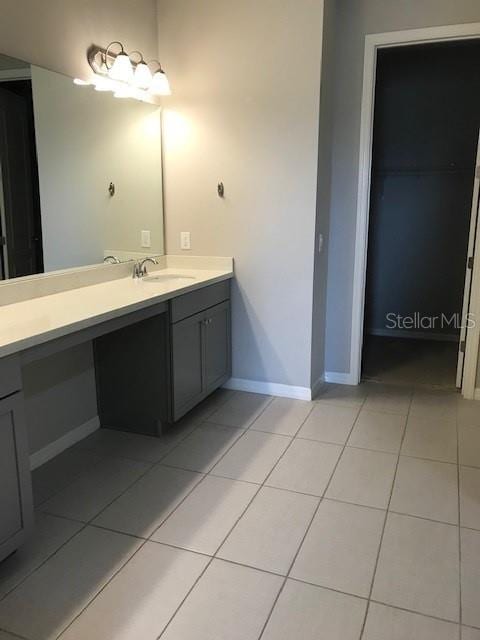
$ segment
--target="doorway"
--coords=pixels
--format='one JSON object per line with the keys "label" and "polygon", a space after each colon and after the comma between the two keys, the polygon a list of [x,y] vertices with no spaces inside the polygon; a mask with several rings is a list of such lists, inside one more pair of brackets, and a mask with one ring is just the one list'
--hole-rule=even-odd
{"label": "doorway", "polygon": [[467,259],[469,246],[472,200],[480,119],[480,79],[478,75],[480,40],[465,40],[406,46],[382,48],[377,51],[370,187],[362,353],[362,378],[398,384],[427,384],[448,387],[456,387],[458,354],[461,333]]}
{"label": "doorway", "polygon": [[0,279],[24,276],[43,272],[43,255],[40,204],[39,187],[31,80],[27,79],[0,81]]}

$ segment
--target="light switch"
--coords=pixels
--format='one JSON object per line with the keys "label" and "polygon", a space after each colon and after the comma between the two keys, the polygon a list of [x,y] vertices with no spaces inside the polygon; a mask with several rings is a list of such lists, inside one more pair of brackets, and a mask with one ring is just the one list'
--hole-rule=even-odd
{"label": "light switch", "polygon": [[151,232],[148,230],[142,230],[141,233],[141,247],[144,248],[150,248],[151,246]]}
{"label": "light switch", "polygon": [[180,235],[180,245],[182,250],[190,250],[191,246],[191,243],[190,232],[181,232]]}

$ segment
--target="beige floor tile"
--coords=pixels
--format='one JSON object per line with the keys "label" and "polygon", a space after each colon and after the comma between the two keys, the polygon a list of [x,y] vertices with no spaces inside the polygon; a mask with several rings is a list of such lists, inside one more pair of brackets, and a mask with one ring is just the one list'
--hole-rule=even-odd
{"label": "beige floor tile", "polygon": [[480,469],[468,467],[460,467],[460,517],[462,526],[480,530]]}
{"label": "beige floor tile", "polygon": [[294,436],[305,420],[315,405],[310,402],[303,401],[286,398],[275,398],[253,423],[250,428],[256,430],[290,436]]}
{"label": "beige floor tile", "polygon": [[459,426],[475,426],[480,427],[480,403],[476,400],[467,400],[458,395],[457,404],[457,418]]}
{"label": "beige floor tile", "polygon": [[322,401],[317,403],[315,407],[308,417],[298,433],[298,437],[303,438],[337,444],[344,444],[346,441],[358,414],[359,407],[339,406]]}
{"label": "beige floor tile", "polygon": [[94,520],[94,524],[118,531],[142,537],[149,537],[204,476],[197,473],[169,467],[157,466],[149,471],[109,506]]}
{"label": "beige floor tile", "polygon": [[91,527],[87,527],[77,535],[20,585],[0,602],[0,628],[37,640],[53,640],[83,609],[138,548],[142,541],[124,535]]}
{"label": "beige floor tile", "polygon": [[373,587],[372,598],[383,603],[456,622],[459,617],[459,558],[458,527],[403,515],[389,514],[386,526]]}
{"label": "beige floor tile", "polygon": [[264,487],[259,492],[218,552],[218,557],[265,570],[286,575],[308,527],[319,501],[312,497],[272,488]]}
{"label": "beige floor tile", "polygon": [[220,560],[214,560],[200,579],[162,636],[162,640],[257,640],[266,621],[283,581],[281,577],[246,567],[224,562]]}
{"label": "beige floor tile", "polygon": [[321,392],[317,400],[322,403],[330,403],[341,406],[353,407],[359,409],[364,402],[367,392],[363,384],[355,386],[336,384],[327,384]]}
{"label": "beige floor tile", "polygon": [[244,432],[245,430],[213,424],[208,422],[203,424],[189,435],[162,460],[162,464],[168,465],[193,471],[207,473]]}
{"label": "beige floor tile", "polygon": [[74,447],[66,450],[48,462],[39,467],[32,472],[32,480],[34,501],[36,506],[41,504],[54,495],[66,487],[77,478],[84,473],[88,471],[101,461],[102,457],[93,452],[78,450]]}
{"label": "beige floor tile", "polygon": [[410,416],[422,418],[442,420],[456,420],[457,414],[457,410],[458,394],[454,391],[425,391],[415,390],[410,409]]}
{"label": "beige floor tile", "polygon": [[393,454],[346,447],[341,457],[326,493],[326,497],[371,507],[386,508],[389,500],[397,462],[397,456]]}
{"label": "beige floor tile", "polygon": [[368,596],[374,571],[385,515],[384,511],[327,500],[323,500],[298,555],[289,577],[295,578],[322,586],[364,597]]}
{"label": "beige floor tile", "polygon": [[480,630],[478,629],[474,629],[470,627],[463,626],[462,629],[462,640],[480,640]]}
{"label": "beige floor tile", "polygon": [[406,416],[408,412],[411,400],[411,390],[406,387],[371,383],[367,386],[368,394],[364,404],[364,409],[371,411],[378,411],[397,414]]}
{"label": "beige floor tile", "polygon": [[353,446],[385,452],[398,453],[405,428],[406,420],[404,416],[382,412],[374,412],[362,409],[355,424],[347,444]]}
{"label": "beige floor tile", "polygon": [[215,466],[212,470],[212,474],[261,484],[266,478],[291,441],[290,437],[274,434],[269,434],[252,430],[248,430]]}
{"label": "beige floor tile", "polygon": [[342,446],[300,439],[295,439],[280,460],[266,481],[266,485],[319,496],[323,495],[342,450]]}
{"label": "beige floor tile", "polygon": [[292,580],[288,580],[276,604],[261,640],[316,640],[323,638],[330,640],[359,640],[366,608],[366,601],[355,597],[339,593],[319,587],[305,584]]}
{"label": "beige floor tile", "polygon": [[231,397],[209,416],[209,421],[214,423],[233,427],[244,428],[248,428],[273,399],[269,396],[251,393],[237,392]]}
{"label": "beige floor tile", "polygon": [[459,640],[459,629],[457,624],[446,622],[372,602],[369,607],[365,628],[362,640]]}
{"label": "beige floor tile", "polygon": [[52,554],[77,533],[84,526],[80,523],[37,512],[35,526],[29,538],[17,551],[2,562],[0,566],[0,599],[4,596],[44,562]]}
{"label": "beige floor tile", "polygon": [[463,465],[476,467],[480,467],[480,428],[469,426],[459,426],[459,462]]}
{"label": "beige floor tile", "polygon": [[469,626],[480,627],[480,608],[479,604],[480,582],[480,532],[467,529],[461,529],[461,572],[462,594],[462,620],[464,624]]}
{"label": "beige floor tile", "polygon": [[52,514],[85,522],[91,520],[150,468],[152,464],[134,460],[115,458],[105,458],[87,472],[83,474],[66,488],[41,505],[42,510]]}
{"label": "beige floor tile", "polygon": [[390,507],[392,511],[413,515],[458,525],[458,490],[457,465],[446,463],[401,456],[395,481]]}
{"label": "beige floor tile", "polygon": [[444,420],[425,418],[409,417],[404,440],[401,451],[401,454],[422,458],[455,463],[457,462],[457,431],[455,421]]}
{"label": "beige floor tile", "polygon": [[153,543],[147,542],[132,558],[97,597],[61,636],[61,640],[142,640],[156,640],[186,595],[208,563],[207,557]]}
{"label": "beige floor tile", "polygon": [[214,476],[208,476],[199,484],[185,500],[152,536],[153,540],[211,555],[215,553],[258,490],[257,485]]}
{"label": "beige floor tile", "polygon": [[112,429],[102,428],[77,444],[74,448],[89,450],[101,456],[113,456],[154,463],[160,460],[187,435],[198,426],[200,420],[189,417],[183,419],[159,438],[143,435],[118,431]]}

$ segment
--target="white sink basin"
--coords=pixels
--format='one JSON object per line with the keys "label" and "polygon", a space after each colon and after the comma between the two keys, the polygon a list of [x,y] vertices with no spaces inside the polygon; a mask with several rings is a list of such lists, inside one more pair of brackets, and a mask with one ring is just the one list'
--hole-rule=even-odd
{"label": "white sink basin", "polygon": [[165,283],[186,284],[190,281],[194,281],[195,277],[176,274],[160,274],[158,275],[152,275],[143,277],[143,282],[160,283]]}

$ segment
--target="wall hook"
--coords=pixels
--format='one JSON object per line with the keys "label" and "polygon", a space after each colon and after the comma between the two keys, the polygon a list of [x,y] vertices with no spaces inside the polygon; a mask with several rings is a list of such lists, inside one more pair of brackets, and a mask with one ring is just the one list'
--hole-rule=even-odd
{"label": "wall hook", "polygon": [[225,190],[223,182],[219,182],[217,186],[217,191],[218,195],[220,198],[224,198],[225,192]]}
{"label": "wall hook", "polygon": [[115,194],[115,184],[112,182],[110,182],[108,189],[108,191],[111,197],[113,197]]}

